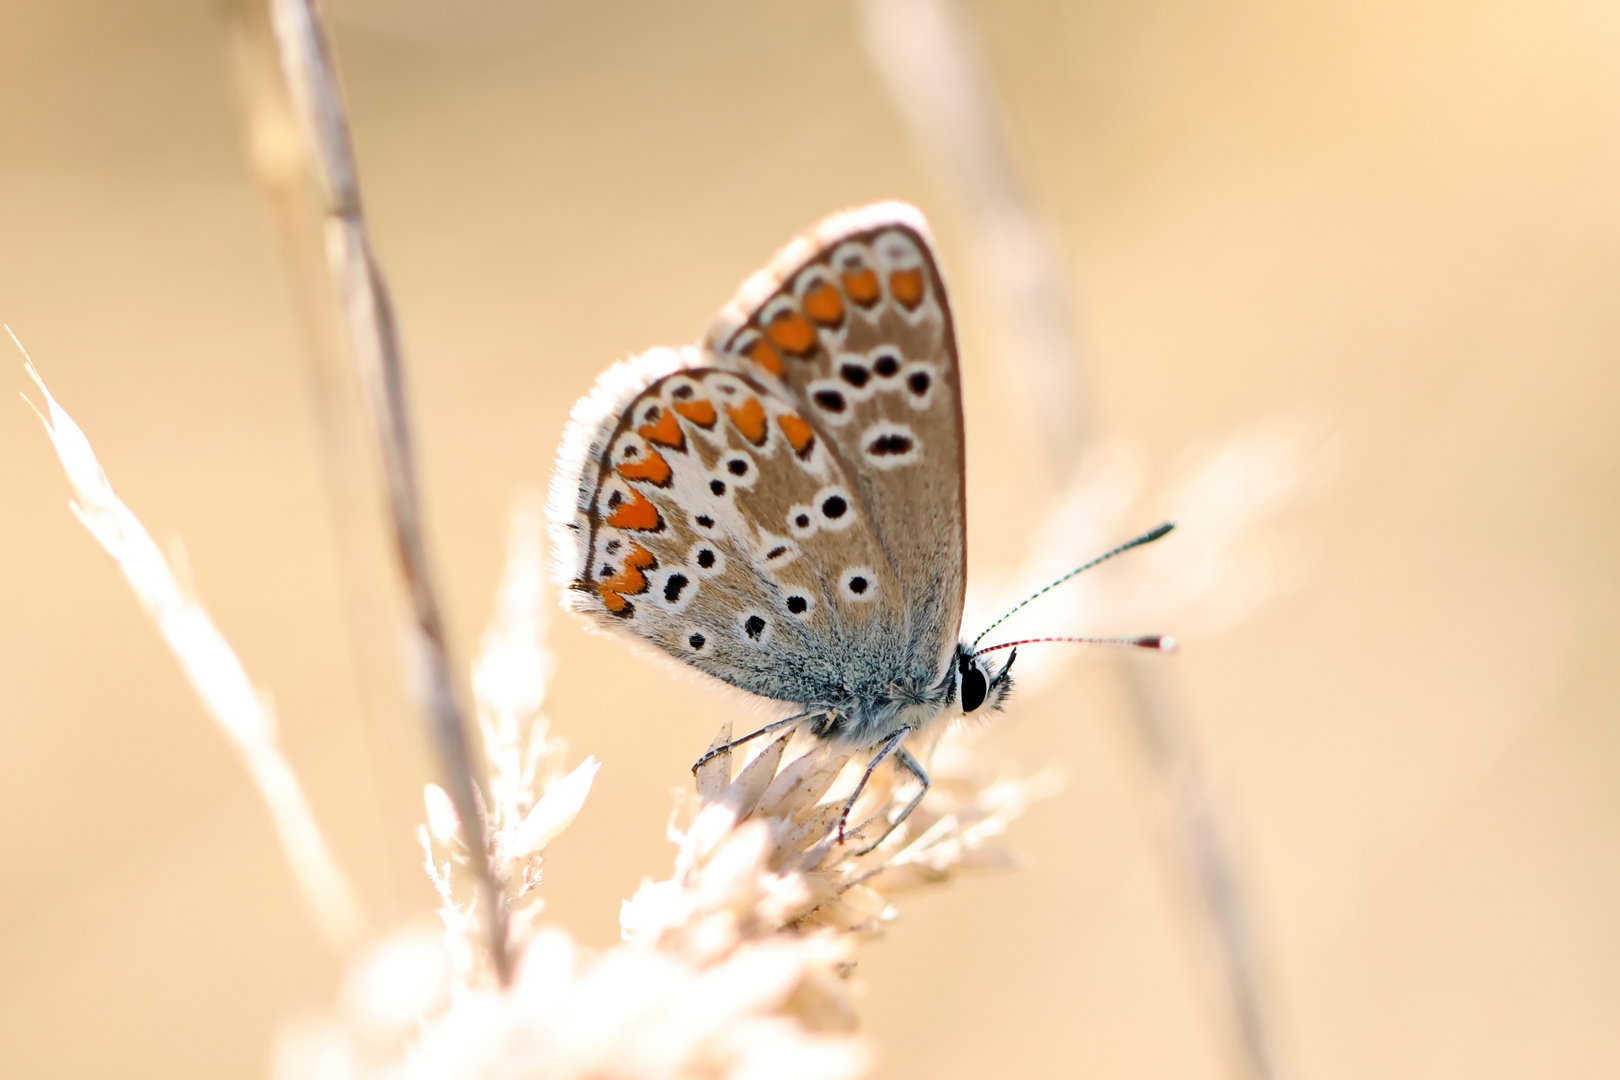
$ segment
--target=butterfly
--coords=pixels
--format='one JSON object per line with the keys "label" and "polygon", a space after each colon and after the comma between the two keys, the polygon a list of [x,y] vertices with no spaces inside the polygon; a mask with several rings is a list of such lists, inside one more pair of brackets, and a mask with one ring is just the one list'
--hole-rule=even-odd
{"label": "butterfly", "polygon": [[[902,822],[927,792],[930,778],[908,746],[942,720],[1001,707],[1011,690],[1016,647],[999,666],[984,655],[1022,641],[980,650],[959,639],[965,583],[964,423],[957,343],[945,284],[925,219],[909,204],[884,202],[830,216],[793,241],[743,284],[695,347],[654,349],[610,368],[575,406],[558,455],[548,509],[566,605],[750,694],[793,707],[791,714],[706,754],[696,765],[749,740],[797,725],[817,737],[871,752],[871,761],[838,826],[841,841],[850,809],[876,767],[891,758],[921,785],[877,843]],[[1103,555],[1103,559],[1168,532],[1163,528]],[[1158,638],[1112,641],[1162,649]]]}

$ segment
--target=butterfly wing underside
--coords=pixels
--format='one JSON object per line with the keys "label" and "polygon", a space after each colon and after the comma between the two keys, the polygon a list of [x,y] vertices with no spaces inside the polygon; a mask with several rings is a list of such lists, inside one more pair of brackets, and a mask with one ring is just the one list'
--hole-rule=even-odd
{"label": "butterfly wing underside", "polygon": [[551,508],[558,557],[573,606],[751,694],[803,704],[836,702],[898,684],[923,688],[939,679],[959,628],[964,580],[963,435],[955,340],[945,290],[921,214],[892,202],[836,215],[793,242],[747,282],[714,323],[700,348],[654,350],[610,369],[575,410],[554,481]]}

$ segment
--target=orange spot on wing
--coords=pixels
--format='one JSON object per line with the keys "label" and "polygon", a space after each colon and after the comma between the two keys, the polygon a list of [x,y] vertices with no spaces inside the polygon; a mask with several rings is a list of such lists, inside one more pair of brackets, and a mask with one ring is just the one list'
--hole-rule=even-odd
{"label": "orange spot on wing", "polygon": [[676,415],[672,411],[663,410],[657,421],[644,425],[637,429],[639,434],[650,442],[679,451],[685,451],[685,438]]}
{"label": "orange spot on wing", "polygon": [[844,272],[841,277],[844,288],[853,301],[863,307],[870,307],[880,299],[880,284],[876,273],[868,267],[862,267],[858,269]]}
{"label": "orange spot on wing", "polygon": [[924,290],[923,273],[921,269],[895,271],[890,277],[890,289],[892,294],[899,303],[908,310],[915,309],[921,302]]}
{"label": "orange spot on wing", "polygon": [[784,365],[778,352],[763,338],[759,338],[746,348],[746,355],[757,365],[772,375],[781,376],[784,372]]}
{"label": "orange spot on wing", "polygon": [[659,487],[667,485],[671,479],[672,471],[667,461],[655,450],[649,449],[645,457],[638,461],[621,463],[616,470],[618,474],[628,480],[648,481]]}
{"label": "orange spot on wing", "polygon": [[802,457],[808,454],[814,443],[814,433],[808,422],[795,414],[787,413],[777,416],[777,424],[797,454]]}
{"label": "orange spot on wing", "polygon": [[844,303],[838,288],[831,283],[823,281],[810,289],[804,297],[802,303],[804,311],[814,322],[823,326],[836,327],[844,320]]}
{"label": "orange spot on wing", "polygon": [[791,354],[802,355],[810,351],[816,343],[816,331],[812,324],[799,312],[791,309],[784,309],[775,316],[765,328],[766,334],[776,346]]}
{"label": "orange spot on wing", "polygon": [[637,595],[647,590],[648,584],[644,571],[657,565],[657,559],[643,547],[632,543],[620,570],[610,578],[597,583],[597,590],[608,610],[615,615],[629,615],[632,607],[624,596]]}
{"label": "orange spot on wing", "polygon": [[642,531],[656,531],[664,525],[654,505],[644,496],[638,492],[631,490],[629,499],[617,507],[607,519],[606,523],[615,528]]}
{"label": "orange spot on wing", "polygon": [[716,409],[712,402],[700,399],[689,401],[677,401],[671,407],[681,416],[705,430],[712,429],[718,418]]}
{"label": "orange spot on wing", "polygon": [[749,397],[736,406],[726,405],[726,412],[739,432],[750,442],[758,447],[764,444],[767,434],[765,409],[758,399]]}

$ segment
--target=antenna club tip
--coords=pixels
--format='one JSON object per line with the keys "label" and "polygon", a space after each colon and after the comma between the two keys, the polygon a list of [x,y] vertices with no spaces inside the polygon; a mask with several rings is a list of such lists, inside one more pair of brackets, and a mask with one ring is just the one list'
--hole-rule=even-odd
{"label": "antenna club tip", "polygon": [[1137,644],[1141,647],[1167,653],[1174,653],[1178,651],[1180,645],[1174,637],[1167,635],[1155,635],[1139,639]]}
{"label": "antenna club tip", "polygon": [[1177,527],[1175,522],[1168,521],[1161,524],[1152,530],[1146,535],[1145,540],[1150,542],[1161,538],[1173,531]]}

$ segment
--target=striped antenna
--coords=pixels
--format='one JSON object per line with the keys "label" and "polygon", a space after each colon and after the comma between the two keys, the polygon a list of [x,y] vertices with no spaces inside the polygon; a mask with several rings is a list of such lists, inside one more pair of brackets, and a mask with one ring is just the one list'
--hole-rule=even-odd
{"label": "striped antenna", "polygon": [[1027,598],[994,622],[975,638],[971,647],[976,648],[979,642],[994,629],[1031,602],[1083,572],[1128,551],[1155,541],[1170,533],[1175,527],[1173,523],[1167,522],[1087,562],[1059,578]]}

